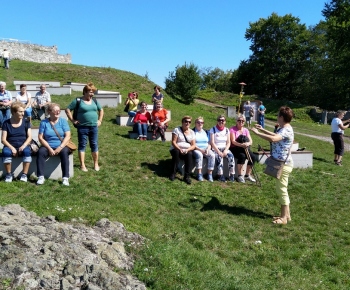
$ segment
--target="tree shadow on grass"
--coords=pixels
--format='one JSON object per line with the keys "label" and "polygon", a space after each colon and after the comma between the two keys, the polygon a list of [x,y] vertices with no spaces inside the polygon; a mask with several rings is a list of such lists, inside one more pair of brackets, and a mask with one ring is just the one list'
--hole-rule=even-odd
{"label": "tree shadow on grass", "polygon": [[169,177],[170,173],[171,164],[172,160],[171,159],[168,159],[164,160],[160,160],[158,164],[152,163],[142,162],[141,165],[142,167],[147,166],[149,170],[153,172],[160,177]]}
{"label": "tree shadow on grass", "polygon": [[215,197],[213,195],[210,201],[206,203],[202,203],[203,207],[199,210],[201,211],[220,210],[228,213],[234,215],[243,215],[250,216],[262,219],[272,218],[272,215],[267,214],[262,212],[251,210],[241,206],[231,206],[223,204]]}

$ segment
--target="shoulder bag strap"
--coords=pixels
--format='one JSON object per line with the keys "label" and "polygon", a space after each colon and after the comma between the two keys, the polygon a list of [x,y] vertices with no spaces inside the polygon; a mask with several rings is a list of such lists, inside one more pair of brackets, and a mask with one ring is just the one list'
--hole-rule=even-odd
{"label": "shoulder bag strap", "polygon": [[55,127],[51,122],[52,121],[49,121],[53,129],[60,140],[62,143],[63,141],[61,137],[57,131]]}
{"label": "shoulder bag strap", "polygon": [[192,144],[189,142],[188,141],[185,134],[184,133],[181,127],[179,127],[181,131],[184,136],[185,139],[187,143]]}

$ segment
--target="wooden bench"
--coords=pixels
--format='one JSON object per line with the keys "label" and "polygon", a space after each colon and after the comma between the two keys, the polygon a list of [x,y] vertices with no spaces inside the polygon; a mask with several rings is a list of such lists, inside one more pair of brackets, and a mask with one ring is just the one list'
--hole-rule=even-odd
{"label": "wooden bench", "polygon": [[[129,131],[129,138],[132,139],[138,139],[139,136],[137,132],[131,131]],[[165,135],[166,141],[171,141],[172,139],[172,131],[169,131],[169,130],[165,132]],[[147,140],[153,140],[152,138],[153,134],[152,131],[148,131],[147,134]],[[161,141],[161,138],[159,134],[158,133],[156,141],[157,140]]]}
{"label": "wooden bench", "polygon": [[[50,179],[57,180],[62,178],[61,164],[59,156],[53,156],[46,159],[45,169],[45,173],[44,175],[46,179]],[[19,176],[22,172],[23,166],[22,161],[22,157],[17,157],[12,159],[12,171],[14,174],[15,178]],[[37,157],[32,155],[32,161],[29,168],[28,172],[28,176],[32,175],[36,176],[36,168],[37,170],[36,161]],[[74,177],[73,154],[69,154],[69,173],[70,177]],[[0,170],[0,176],[6,175],[6,171],[4,169],[4,165],[1,159]]]}

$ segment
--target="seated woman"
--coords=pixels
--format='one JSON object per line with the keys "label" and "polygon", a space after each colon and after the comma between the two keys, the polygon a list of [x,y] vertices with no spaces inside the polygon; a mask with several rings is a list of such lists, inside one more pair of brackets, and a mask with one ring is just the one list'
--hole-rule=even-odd
{"label": "seated woman", "polygon": [[[230,149],[237,161],[238,176],[237,181],[244,183],[245,179],[255,183],[257,181],[250,175],[251,173],[253,164],[247,156],[247,151],[250,155],[252,162],[256,162],[256,156],[251,152],[250,147],[252,144],[252,139],[248,129],[244,128],[245,120],[245,115],[238,115],[236,118],[236,125],[230,128],[230,133],[231,145]],[[245,175],[243,179],[243,174],[244,170],[243,169],[246,159],[248,159],[248,161]]]}
{"label": "seated woman", "polygon": [[226,118],[223,114],[217,117],[217,125],[213,127],[210,131],[210,140],[212,148],[215,154],[216,163],[218,168],[218,179],[222,182],[226,182],[226,179],[223,173],[223,158],[227,158],[228,161],[229,179],[231,182],[235,182],[234,176],[235,172],[235,168],[234,157],[229,149],[230,145],[230,138],[229,129],[225,127],[226,122]]}
{"label": "seated woman", "polygon": [[44,120],[40,122],[38,138],[42,146],[40,148],[38,152],[37,159],[37,177],[38,175],[37,185],[41,185],[45,183],[44,175],[45,167],[45,163],[46,159],[50,156],[60,155],[62,174],[62,184],[69,187],[69,155],[70,151],[66,144],[70,141],[71,136],[70,128],[66,119],[60,118],[60,109],[59,105],[54,103],[49,103],[48,110],[49,118]]}
{"label": "seated woman", "polygon": [[172,133],[172,144],[170,150],[172,157],[172,167],[171,165],[172,172],[169,178],[172,182],[175,178],[177,169],[180,159],[184,160],[185,166],[185,171],[184,180],[187,184],[191,184],[190,173],[192,166],[192,151],[196,148],[195,137],[194,131],[190,129],[191,119],[193,119],[189,116],[184,116],[182,119],[182,125],[174,129]]}
{"label": "seated woman", "polygon": [[27,85],[25,84],[21,84],[20,87],[20,92],[17,93],[16,97],[16,101],[19,101],[25,104],[25,114],[24,116],[31,122],[32,109],[31,102],[31,95],[28,91],[27,93]]}
{"label": "seated woman", "polygon": [[141,103],[141,108],[136,114],[133,121],[135,122],[133,123],[137,126],[137,130],[139,135],[139,140],[147,140],[147,136],[148,124],[152,122],[151,114],[147,111],[147,105],[143,100]]}
{"label": "seated woman", "polygon": [[136,92],[131,92],[133,93],[129,93],[128,96],[127,100],[125,101],[125,105],[129,104],[128,115],[132,117],[134,117],[135,116],[137,111],[137,107],[139,103],[138,97],[138,93]]}
{"label": "seated woman", "polygon": [[151,116],[152,116],[153,130],[153,137],[152,135],[153,140],[156,140],[157,134],[158,133],[159,133],[163,142],[165,142],[166,141],[165,136],[165,132],[168,127],[168,123],[170,120],[168,117],[168,113],[166,109],[162,108],[162,104],[161,101],[157,101],[156,104],[156,109],[152,111]]}
{"label": "seated woman", "polygon": [[195,121],[195,127],[194,129],[196,145],[194,152],[193,150],[193,155],[195,159],[196,165],[198,172],[198,181],[203,181],[202,169],[203,161],[203,156],[207,157],[208,161],[208,181],[213,182],[212,172],[214,168],[215,162],[215,153],[211,150],[211,146],[209,142],[209,136],[207,131],[203,129],[204,121],[203,117],[198,117]]}
{"label": "seated woman", "polygon": [[23,170],[21,175],[20,180],[27,183],[27,175],[31,161],[32,161],[31,152],[29,144],[32,139],[31,131],[31,127],[30,123],[24,120],[24,115],[25,105],[20,102],[13,102],[11,105],[11,118],[5,121],[2,126],[2,135],[1,140],[4,146],[2,152],[4,166],[6,173],[5,182],[12,182],[13,178],[11,169],[12,157],[22,156],[23,164]]}

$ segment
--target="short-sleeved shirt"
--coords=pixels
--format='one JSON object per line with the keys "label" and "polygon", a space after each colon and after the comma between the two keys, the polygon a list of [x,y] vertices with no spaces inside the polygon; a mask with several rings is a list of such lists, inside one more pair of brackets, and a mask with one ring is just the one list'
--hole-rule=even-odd
{"label": "short-sleeved shirt", "polygon": [[128,111],[137,111],[137,108],[139,101],[138,99],[134,99],[131,101],[129,101],[129,107]]}
{"label": "short-sleeved shirt", "polygon": [[[155,98],[159,101],[163,99],[164,97],[162,93],[161,93],[158,95],[156,95],[155,92],[152,96],[152,100]],[[156,107],[156,102],[153,102],[154,104],[153,110],[154,109],[155,111]]]}
{"label": "short-sleeved shirt", "polygon": [[[195,134],[192,129],[188,129],[190,130],[190,134],[185,136],[183,132],[181,127],[178,127],[173,130],[172,134],[175,134],[177,137],[177,145],[182,149],[186,149],[190,147],[192,145],[190,144],[194,139],[195,141]],[[171,146],[170,150],[174,149],[174,148],[171,144]],[[186,140],[187,138],[187,142]]]}
{"label": "short-sleeved shirt", "polygon": [[3,92],[5,93],[1,93],[0,91],[0,101],[3,102],[7,102],[12,100],[12,96],[10,92],[6,90]]}
{"label": "short-sleeved shirt", "polygon": [[333,118],[331,124],[332,133],[339,133],[344,134],[344,130],[343,130],[339,128],[339,124],[343,124],[340,118]]}
{"label": "short-sleeved shirt", "polygon": [[35,100],[38,105],[42,105],[48,102],[51,102],[51,98],[50,94],[46,91],[42,94],[39,90],[39,92],[37,92],[35,96]]}
{"label": "short-sleeved shirt", "polygon": [[[77,119],[79,122],[79,126],[97,126],[98,116],[97,112],[103,110],[100,104],[96,99],[96,104],[94,100],[91,101],[91,104],[87,104],[82,100],[84,99],[80,99],[80,102],[77,115]],[[74,111],[76,107],[77,99],[74,99],[68,106],[67,108],[72,111]]]}
{"label": "short-sleeved shirt", "polygon": [[244,105],[244,114],[246,118],[250,118],[251,117],[250,114],[250,110],[253,108],[252,105]]}
{"label": "short-sleeved shirt", "polygon": [[196,144],[197,147],[203,150],[206,150],[209,144],[209,137],[206,131],[205,130],[197,131],[197,129],[194,129]]}
{"label": "short-sleeved shirt", "polygon": [[144,114],[143,114],[139,111],[138,111],[135,116],[134,119],[134,123],[138,123],[138,121],[141,121],[141,124],[148,124],[146,123],[151,122],[151,114],[148,112],[147,112]]}
{"label": "short-sleeved shirt", "polygon": [[[48,143],[51,148],[55,149],[60,146],[61,142],[54,130],[48,118],[40,122],[39,130],[39,134],[43,134],[43,137]],[[53,125],[63,140],[65,136],[65,132],[70,131],[70,128],[68,124],[67,120],[63,119],[64,118],[59,118],[57,123]]]}
{"label": "short-sleeved shirt", "polygon": [[260,105],[258,111],[259,109],[259,113],[262,115],[266,114],[265,113],[266,108],[265,107],[264,105]]}
{"label": "short-sleeved shirt", "polygon": [[27,92],[23,95],[22,96],[20,92],[17,92],[16,97],[16,101],[22,102],[23,104],[27,104],[29,99],[31,98],[31,94],[28,92]]}
{"label": "short-sleeved shirt", "polygon": [[168,113],[166,109],[162,109],[158,111],[157,110],[153,110],[151,114],[154,120],[158,117],[160,122],[164,122],[164,120],[165,120]]}
{"label": "short-sleeved shirt", "polygon": [[277,134],[282,136],[282,140],[278,142],[273,142],[271,143],[272,151],[272,156],[277,159],[282,161],[286,160],[286,159],[288,155],[288,158],[285,164],[291,166],[293,166],[293,162],[291,154],[289,154],[291,146],[293,145],[294,137],[294,132],[292,126],[287,126],[289,127],[279,128],[276,133]]}
{"label": "short-sleeved shirt", "polygon": [[[16,128],[12,126],[10,118],[3,123],[2,128],[3,131],[7,131],[7,136],[6,140],[14,147],[17,148],[21,147],[27,138],[26,126],[26,122],[22,119],[22,124],[18,127]],[[29,122],[28,121],[27,125],[28,128],[32,128]]]}
{"label": "short-sleeved shirt", "polygon": [[[234,138],[234,140],[238,140],[236,139],[241,135],[243,135],[249,137],[251,140],[250,136],[250,133],[248,129],[246,128],[242,128],[242,130],[240,130],[236,127],[238,126],[234,126],[230,128],[230,133],[233,134]],[[232,147],[235,147],[235,145],[231,144]],[[242,131],[242,133],[241,133],[238,131]]]}
{"label": "short-sleeved shirt", "polygon": [[215,125],[210,131],[210,135],[213,134],[213,138],[214,143],[218,149],[222,149],[226,148],[226,145],[229,132],[228,128],[224,127],[224,129],[220,131]]}

